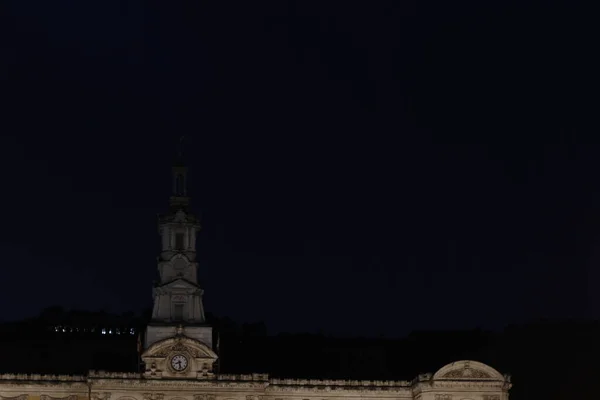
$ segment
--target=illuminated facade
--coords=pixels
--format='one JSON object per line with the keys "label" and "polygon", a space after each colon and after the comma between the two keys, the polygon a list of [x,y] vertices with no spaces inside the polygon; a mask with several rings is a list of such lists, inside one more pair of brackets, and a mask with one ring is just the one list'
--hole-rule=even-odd
{"label": "illuminated facade", "polygon": [[[444,366],[434,374],[422,374],[410,381],[381,381],[290,379],[273,378],[261,373],[232,375],[219,373],[216,369],[218,355],[214,349],[212,328],[206,323],[202,299],[203,291],[197,281],[196,235],[201,226],[189,208],[190,201],[187,191],[187,167],[178,161],[173,167],[173,191],[168,212],[160,216],[158,222],[161,241],[161,250],[158,260],[160,280],[153,292],[154,302],[151,320],[146,329],[141,351],[142,369],[138,372],[121,372],[91,371],[84,375],[0,374],[0,400],[341,400],[345,399],[360,400],[507,400],[511,385],[509,377],[484,364],[474,361],[458,361]],[[134,331],[128,327],[122,334],[133,335]]]}

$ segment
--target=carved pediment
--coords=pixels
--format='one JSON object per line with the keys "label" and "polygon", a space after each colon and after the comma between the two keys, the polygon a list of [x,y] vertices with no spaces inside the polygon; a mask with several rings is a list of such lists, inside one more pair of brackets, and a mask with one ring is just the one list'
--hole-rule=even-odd
{"label": "carved pediment", "polygon": [[178,278],[166,284],[161,286],[161,288],[165,288],[182,290],[186,291],[193,290],[198,290],[198,286],[195,284],[183,278]]}
{"label": "carved pediment", "polygon": [[465,360],[446,365],[437,372],[432,379],[437,380],[442,379],[449,380],[504,380],[505,378],[496,370],[480,362]]}
{"label": "carved pediment", "polygon": [[441,377],[445,378],[466,378],[485,379],[489,379],[490,375],[483,371],[467,367],[466,368],[458,369],[447,372],[446,374]]}
{"label": "carved pediment", "polygon": [[193,347],[185,345],[181,343],[177,343],[172,346],[168,346],[163,348],[151,355],[154,357],[166,357],[171,354],[177,352],[185,352],[196,358],[211,358],[208,353]]}
{"label": "carved pediment", "polygon": [[160,341],[155,343],[146,350],[142,356],[142,358],[151,357],[167,357],[173,353],[184,352],[195,358],[206,358],[216,360],[217,356],[212,349],[205,344],[197,340],[179,334],[178,336]]}

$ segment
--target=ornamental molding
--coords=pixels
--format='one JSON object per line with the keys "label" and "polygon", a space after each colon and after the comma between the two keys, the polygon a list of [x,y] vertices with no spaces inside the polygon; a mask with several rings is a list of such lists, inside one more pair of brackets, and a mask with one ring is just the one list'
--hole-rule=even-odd
{"label": "ornamental molding", "polygon": [[408,381],[383,381],[377,380],[373,381],[365,380],[325,380],[303,379],[272,379],[268,382],[272,385],[285,386],[302,386],[306,387],[317,386],[340,387],[350,387],[354,388],[359,387],[382,388],[386,387],[393,388],[408,388],[412,386],[412,383]]}
{"label": "ornamental molding", "polygon": [[194,339],[187,337],[179,333],[177,336],[162,340],[151,345],[142,355],[142,359],[162,358],[170,356],[177,352],[184,352],[195,358],[204,358],[216,360],[218,356],[208,346]]}
{"label": "ornamental molding", "polygon": [[433,375],[433,380],[486,380],[505,381],[507,378],[491,367],[480,362],[469,360],[464,360],[445,365]]}
{"label": "ornamental molding", "polygon": [[265,393],[274,392],[282,393],[280,392],[300,392],[305,393],[310,392],[323,394],[332,392],[341,395],[345,395],[341,392],[349,393],[348,392],[366,395],[370,393],[374,395],[373,392],[380,393],[384,392],[395,395],[400,394],[410,396],[411,392],[410,388],[392,388],[370,387],[345,387],[337,386],[339,387],[325,386],[316,387],[306,386],[268,386]]}
{"label": "ornamental molding", "polygon": [[251,374],[220,374],[215,377],[219,380],[226,381],[252,381],[265,382],[269,381],[269,375],[262,373],[255,373]]}
{"label": "ornamental molding", "polygon": [[72,382],[86,382],[86,376],[68,375],[60,375],[38,374],[15,374],[7,373],[5,374],[0,374],[0,380],[12,380],[35,381],[49,381]]}
{"label": "ornamental molding", "polygon": [[143,399],[146,400],[164,400],[164,396],[166,396],[162,393],[144,393],[143,395]]}
{"label": "ornamental molding", "polygon": [[216,396],[214,395],[201,394],[197,394],[193,396],[193,400],[216,400]]}
{"label": "ornamental molding", "polygon": [[71,395],[64,397],[54,397],[47,395],[41,395],[40,398],[40,400],[77,400],[79,396],[75,395]]}
{"label": "ornamental molding", "polygon": [[467,367],[461,370],[454,370],[447,373],[442,378],[463,378],[484,379],[488,379],[492,377],[489,374],[483,371]]}
{"label": "ornamental molding", "polygon": [[23,394],[21,395],[10,397],[8,397],[0,395],[0,399],[3,400],[28,400],[29,395],[27,394]]}
{"label": "ornamental molding", "polygon": [[505,386],[504,382],[486,381],[468,381],[436,381],[430,386],[433,388],[481,388],[490,389],[503,390]]}
{"label": "ornamental molding", "polygon": [[91,400],[109,400],[111,396],[111,393],[109,392],[97,393],[99,392],[92,392],[90,396]]}
{"label": "ornamental molding", "polygon": [[[97,379],[90,383],[100,386],[106,385],[114,389],[119,388],[140,388],[148,390],[156,389],[165,390],[179,390],[183,389],[192,390],[200,388],[205,389],[246,389],[263,390],[268,386],[264,383],[246,382],[219,381],[212,379],[198,379],[194,380],[190,379],[181,380],[175,379]],[[148,399],[151,400],[159,400],[157,399]]]}
{"label": "ornamental molding", "polygon": [[[469,392],[479,391],[488,392],[480,399],[485,400],[501,400],[506,392],[511,388],[510,376],[501,374],[487,365],[473,361],[459,361],[445,366],[434,374],[422,374],[412,381],[283,379],[274,378],[270,379],[268,374],[221,374],[182,380],[165,378],[161,379],[145,379],[143,373],[132,373],[91,371],[85,376],[26,374],[0,374],[0,385],[6,388],[14,388],[13,393],[22,393],[24,385],[39,385],[42,391],[62,393],[72,395],[64,397],[41,396],[40,400],[77,400],[76,392],[87,397],[89,384],[90,400],[111,400],[111,392],[123,389],[133,389],[145,394],[143,400],[166,400],[164,393],[171,391],[186,391],[192,400],[217,400],[217,396],[224,400],[228,397],[221,393],[236,391],[252,391],[273,396],[277,393],[313,393],[317,396],[343,396],[352,394],[386,398],[418,398],[423,393],[431,393],[435,400],[461,400],[456,397],[446,397],[446,392],[465,390]],[[146,356],[149,360],[163,353],[168,355],[178,352],[193,353],[197,357],[205,349],[201,343],[181,335],[156,343],[154,349],[148,349]],[[241,400],[266,400],[264,396],[243,394]],[[0,400],[29,400],[26,394],[12,397],[0,396]],[[194,392],[214,391],[210,394],[193,394]]]}
{"label": "ornamental molding", "polygon": [[71,393],[78,392],[82,397],[87,397],[88,391],[88,385],[84,382],[69,382],[47,381],[27,381],[23,380],[17,381],[0,381],[0,385],[4,388],[22,388],[26,385],[34,385],[42,390],[46,390],[54,392],[65,393]]}
{"label": "ornamental molding", "polygon": [[120,379],[141,379],[143,375],[140,373],[135,373],[113,372],[109,372],[101,370],[100,371],[94,370],[90,370],[88,376],[90,378],[97,378]]}

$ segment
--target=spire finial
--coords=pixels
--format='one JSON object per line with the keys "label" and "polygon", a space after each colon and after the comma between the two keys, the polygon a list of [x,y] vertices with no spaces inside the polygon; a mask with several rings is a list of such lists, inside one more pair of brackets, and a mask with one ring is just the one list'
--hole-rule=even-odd
{"label": "spire finial", "polygon": [[184,150],[184,136],[181,136],[178,143],[177,148],[176,164],[180,165],[184,164],[184,154],[183,156]]}
{"label": "spire finial", "polygon": [[180,156],[183,154],[183,143],[185,138],[186,137],[182,135],[179,139],[179,145],[178,152]]}

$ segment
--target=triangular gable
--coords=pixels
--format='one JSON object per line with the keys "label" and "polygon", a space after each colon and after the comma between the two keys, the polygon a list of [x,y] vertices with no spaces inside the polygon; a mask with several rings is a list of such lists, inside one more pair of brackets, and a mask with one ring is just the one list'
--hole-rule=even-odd
{"label": "triangular gable", "polygon": [[197,289],[200,287],[199,286],[183,278],[177,278],[163,285],[161,285],[162,288],[177,289],[185,290],[192,289]]}

